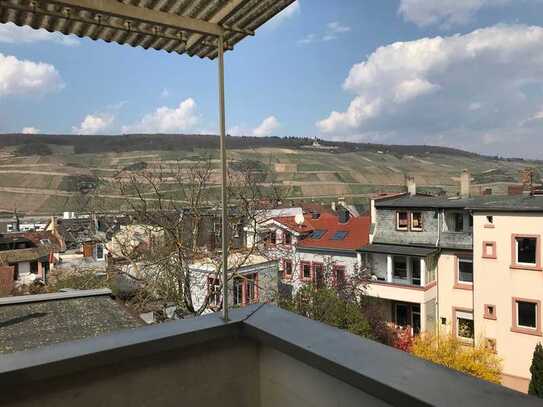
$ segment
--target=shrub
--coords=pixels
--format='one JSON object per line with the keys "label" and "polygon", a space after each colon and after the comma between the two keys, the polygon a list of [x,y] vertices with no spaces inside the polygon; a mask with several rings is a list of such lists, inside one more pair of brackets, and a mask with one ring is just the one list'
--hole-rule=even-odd
{"label": "shrub", "polygon": [[464,343],[458,338],[451,334],[441,334],[438,336],[434,334],[426,333],[418,336],[414,339],[411,348],[412,354],[419,357],[471,375],[491,382],[500,383],[502,367],[500,358],[489,347],[482,345],[469,346]]}
{"label": "shrub", "polygon": [[20,156],[27,156],[32,155],[45,156],[50,155],[53,153],[51,149],[48,144],[35,142],[31,143],[23,144],[16,148],[15,155]]}
{"label": "shrub", "polygon": [[534,351],[533,356],[532,363],[530,368],[531,376],[528,393],[536,396],[543,399],[543,346],[538,342]]}

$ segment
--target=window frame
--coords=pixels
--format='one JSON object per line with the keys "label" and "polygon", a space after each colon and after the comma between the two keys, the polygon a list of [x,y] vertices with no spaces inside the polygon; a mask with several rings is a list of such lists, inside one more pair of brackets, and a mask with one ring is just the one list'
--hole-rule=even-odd
{"label": "window frame", "polygon": [[[487,259],[497,259],[497,255],[496,242],[494,241],[483,241],[482,244],[482,258]],[[491,247],[491,251],[489,255],[486,248]]]}
{"label": "window frame", "polygon": [[[525,334],[538,336],[542,336],[541,327],[541,301],[532,299],[513,297],[512,300],[512,325],[511,330],[512,332]],[[535,313],[535,317],[536,327],[529,327],[518,324],[518,303],[521,302],[534,304],[536,308]]]}
{"label": "window frame", "polygon": [[[497,316],[496,307],[494,304],[485,304],[484,307],[484,313],[483,318],[486,319],[493,320],[497,320]],[[490,312],[490,309],[494,310],[492,311],[494,312]]]}
{"label": "window frame", "polygon": [[[455,281],[454,288],[457,289],[469,290],[473,290],[474,270],[473,263],[473,257],[465,254],[457,254],[455,262],[456,263],[455,270]],[[468,260],[472,265],[472,282],[466,281],[460,281],[460,265],[461,261],[465,261]]]}
{"label": "window frame", "polygon": [[[339,265],[335,264],[332,269],[334,285],[337,287],[341,284],[342,285],[346,283],[346,266],[344,265]],[[338,279],[338,273],[340,273],[341,271],[342,275],[341,279]]]}
{"label": "window frame", "polygon": [[311,266],[312,281],[317,287],[319,282],[317,278],[318,278],[317,269],[319,266],[321,272],[322,284],[325,285],[325,270],[324,263],[320,262],[313,262],[312,261]]}
{"label": "window frame", "polygon": [[[473,309],[463,308],[457,307],[453,307],[453,321],[452,319],[453,327],[453,332],[454,336],[463,342],[471,344],[474,344],[475,336],[475,330],[474,323],[475,325]],[[471,320],[473,324],[473,330],[472,328],[473,337],[469,338],[470,337],[459,336],[459,319]],[[460,317],[459,314],[471,314],[471,319],[463,318]]]}
{"label": "window frame", "polygon": [[208,277],[207,284],[208,295],[209,301],[208,299],[208,304],[212,309],[216,309],[222,306],[221,282],[219,278],[212,277]]}
{"label": "window frame", "polygon": [[[409,231],[410,227],[409,229],[410,212],[409,211],[399,210],[397,211],[396,212],[396,230],[399,231]],[[400,227],[400,213],[405,213],[406,215],[406,222],[405,227]]]}
{"label": "window frame", "polygon": [[[282,262],[283,269],[282,278],[286,280],[291,280],[293,275],[293,261],[290,259],[283,259]],[[290,273],[288,273],[286,272],[287,268],[287,264],[290,264]]]}
{"label": "window frame", "polygon": [[[304,282],[312,282],[313,276],[313,270],[311,264],[311,262],[307,261],[301,261],[300,264],[300,280]],[[309,277],[305,277],[304,274],[304,266],[308,266],[310,275]]]}
{"label": "window frame", "polygon": [[[511,234],[511,264],[510,268],[515,269],[529,270],[542,271],[541,262],[541,236],[534,234]],[[532,239],[536,239],[536,244],[535,263],[518,263],[518,240],[523,238]]]}
{"label": "window frame", "polygon": [[[423,222],[423,212],[421,211],[411,211],[409,216],[410,224],[410,230],[413,231],[418,232],[422,232],[424,223]],[[414,216],[415,214],[419,214],[420,216],[420,220],[419,222],[420,226],[416,227],[414,225]]]}
{"label": "window frame", "polygon": [[[393,280],[395,279],[404,281],[408,281],[409,274],[408,271],[408,257],[406,256],[393,256],[392,263],[393,268],[392,270],[392,274]],[[399,277],[396,276],[396,259],[400,259],[401,257],[404,261],[405,267],[405,278]]]}

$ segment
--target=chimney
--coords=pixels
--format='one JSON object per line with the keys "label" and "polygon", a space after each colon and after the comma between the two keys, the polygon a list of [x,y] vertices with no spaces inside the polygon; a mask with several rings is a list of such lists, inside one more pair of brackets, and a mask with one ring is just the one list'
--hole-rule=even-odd
{"label": "chimney", "polygon": [[336,210],[336,202],[334,201],[332,201],[331,206],[332,211],[335,212]]}
{"label": "chimney", "polygon": [[471,184],[471,176],[470,172],[466,169],[465,168],[462,172],[460,180],[460,193],[461,197],[465,198],[466,197],[470,197],[471,193],[470,194]]}
{"label": "chimney", "polygon": [[414,176],[406,176],[405,179],[407,191],[410,196],[412,196],[416,195],[417,191],[416,190],[416,184]]}
{"label": "chimney", "polygon": [[349,220],[350,214],[348,210],[344,208],[340,208],[338,212],[338,217],[339,223],[344,224],[348,222]]}

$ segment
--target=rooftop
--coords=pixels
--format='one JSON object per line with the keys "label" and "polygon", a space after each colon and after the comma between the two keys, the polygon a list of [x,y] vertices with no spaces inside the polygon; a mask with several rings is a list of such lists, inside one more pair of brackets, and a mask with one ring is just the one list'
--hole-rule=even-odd
{"label": "rooftop", "polygon": [[369,232],[371,221],[369,216],[350,217],[346,223],[341,223],[337,215],[328,213],[322,213],[319,218],[310,220],[313,232],[299,241],[298,246],[299,249],[312,249],[339,250],[355,250],[367,245],[369,241]]}
{"label": "rooftop", "polygon": [[142,326],[143,322],[132,316],[111,298],[111,290],[94,290],[74,291],[59,293],[0,298],[0,353],[8,353],[26,350],[52,344],[102,335],[111,333],[118,330]]}
{"label": "rooftop", "polygon": [[398,405],[421,406],[540,406],[540,400],[414,357],[408,354],[269,305],[260,305],[232,310],[227,324],[217,314],[145,327],[4,355],[0,367],[0,402],[4,405],[32,405],[39,399],[40,406],[76,405],[146,405],[253,406],[298,406],[305,405],[378,406]]}
{"label": "rooftop", "polygon": [[518,195],[506,196],[499,196],[495,195],[461,198],[440,197],[419,195],[412,196],[408,195],[383,200],[377,200],[374,205],[378,208],[412,208],[457,209],[486,210],[499,210],[521,212],[543,212],[543,196]]}

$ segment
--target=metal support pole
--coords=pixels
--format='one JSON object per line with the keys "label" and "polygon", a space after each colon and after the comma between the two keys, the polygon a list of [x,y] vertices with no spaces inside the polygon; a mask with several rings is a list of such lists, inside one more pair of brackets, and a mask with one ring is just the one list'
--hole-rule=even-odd
{"label": "metal support pole", "polygon": [[225,108],[224,85],[224,36],[218,36],[218,58],[219,90],[219,118],[220,140],[220,148],[222,171],[222,181],[221,185],[222,201],[222,266],[223,313],[223,318],[226,323],[229,320],[228,315],[228,288],[227,284],[228,280],[228,238],[227,229],[228,225],[227,218],[228,213],[227,180],[227,171],[225,122]]}

